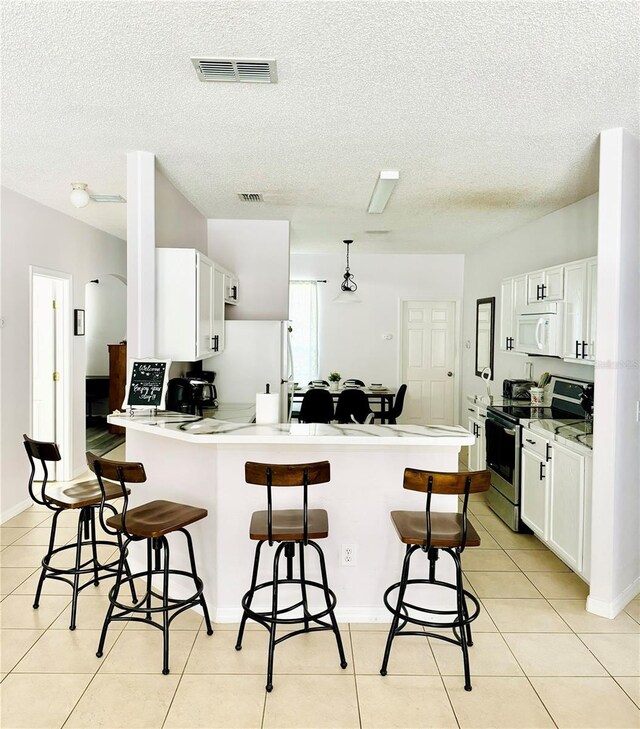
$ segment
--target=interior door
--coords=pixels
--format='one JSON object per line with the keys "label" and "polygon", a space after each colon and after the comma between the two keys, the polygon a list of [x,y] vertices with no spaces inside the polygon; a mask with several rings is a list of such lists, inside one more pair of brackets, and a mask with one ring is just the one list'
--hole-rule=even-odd
{"label": "interior door", "polygon": [[54,376],[56,369],[56,351],[55,280],[42,276],[34,276],[32,288],[32,315],[33,319],[32,332],[32,380],[33,384],[32,399],[32,437],[37,440],[56,441],[56,421],[55,417],[56,383]]}
{"label": "interior door", "polygon": [[417,424],[453,425],[455,421],[454,396],[454,383],[456,312],[456,303],[451,301],[404,301],[402,311],[402,349],[401,380],[408,385],[402,421]]}

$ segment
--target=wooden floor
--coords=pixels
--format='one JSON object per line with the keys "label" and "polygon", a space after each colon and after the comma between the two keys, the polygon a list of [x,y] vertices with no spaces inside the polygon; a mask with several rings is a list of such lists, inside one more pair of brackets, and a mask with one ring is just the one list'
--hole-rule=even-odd
{"label": "wooden floor", "polygon": [[104,455],[125,441],[125,436],[122,434],[112,434],[108,431],[106,421],[100,422],[101,419],[93,418],[92,424],[87,426],[86,433],[86,448],[99,456]]}

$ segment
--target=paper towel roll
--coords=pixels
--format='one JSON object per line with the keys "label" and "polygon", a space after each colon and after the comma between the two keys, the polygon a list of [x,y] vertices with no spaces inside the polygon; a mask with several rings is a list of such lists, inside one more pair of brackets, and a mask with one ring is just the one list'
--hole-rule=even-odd
{"label": "paper towel roll", "polygon": [[280,397],[278,393],[271,393],[269,394],[261,393],[256,394],[256,424],[274,424],[279,422],[279,411]]}

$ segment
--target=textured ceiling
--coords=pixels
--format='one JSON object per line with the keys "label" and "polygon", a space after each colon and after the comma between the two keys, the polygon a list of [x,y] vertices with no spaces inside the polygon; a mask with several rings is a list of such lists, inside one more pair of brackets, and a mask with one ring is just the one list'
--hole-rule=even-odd
{"label": "textured ceiling", "polygon": [[[362,252],[464,251],[597,190],[597,139],[600,129],[622,126],[639,133],[639,2],[578,2],[348,1],[93,2],[2,2],[2,181],[9,187],[121,237],[126,237],[125,205],[91,204],[81,211],[70,207],[69,182],[86,181],[92,192],[126,194],[126,152],[141,149],[155,152],[166,175],[208,217],[290,219],[293,251],[335,251],[342,238],[355,238]],[[193,55],[277,58],[278,84],[199,83],[189,57]],[[367,215],[366,208],[380,169],[400,169],[401,179],[384,215]],[[237,192],[263,192],[263,204],[240,203]],[[389,229],[386,235],[366,234],[371,229]]]}

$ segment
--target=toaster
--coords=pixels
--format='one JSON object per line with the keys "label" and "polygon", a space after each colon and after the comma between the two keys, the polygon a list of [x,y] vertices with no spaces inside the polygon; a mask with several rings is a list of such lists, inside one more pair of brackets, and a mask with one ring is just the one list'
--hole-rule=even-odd
{"label": "toaster", "polygon": [[534,381],[522,379],[505,379],[503,382],[503,398],[511,400],[530,400],[530,389],[536,385]]}

